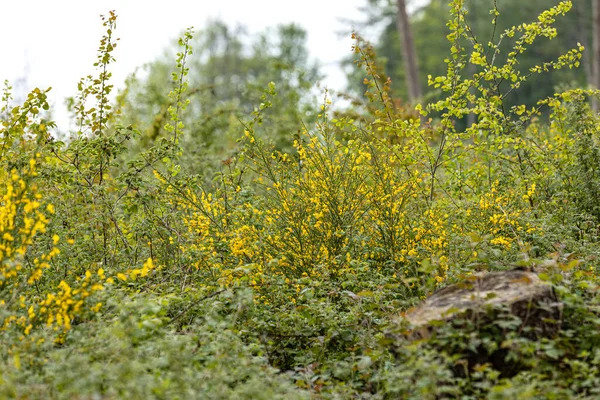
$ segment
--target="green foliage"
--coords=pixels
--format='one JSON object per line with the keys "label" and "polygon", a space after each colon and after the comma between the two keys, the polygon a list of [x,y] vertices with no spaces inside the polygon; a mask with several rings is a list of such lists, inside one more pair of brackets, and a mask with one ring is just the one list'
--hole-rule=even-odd
{"label": "green foliage", "polygon": [[[445,24],[451,17],[446,0],[432,0],[415,11],[411,18],[411,22],[420,72],[421,86],[424,90],[424,98],[428,101],[439,99],[441,94],[435,87],[428,86],[427,75],[439,76],[444,74],[444,60],[451,56],[447,45],[446,36],[450,33]],[[551,3],[544,0],[535,0],[524,2],[516,0],[475,0],[464,2],[465,19],[470,29],[483,46],[489,42],[496,43],[500,34],[514,26],[534,21]],[[567,50],[576,47],[578,43],[591,50],[591,2],[577,1],[572,4],[573,10],[554,24],[559,34],[555,39],[526,44],[527,51],[520,57],[517,69],[526,75],[530,69],[544,61],[555,60]],[[374,25],[382,27],[381,32],[374,45],[380,64],[384,65],[385,75],[391,77],[393,83],[391,94],[394,98],[406,99],[405,76],[395,18],[395,3],[385,0],[369,0],[365,12],[365,21],[359,25],[359,30],[366,29]],[[510,92],[504,101],[506,107],[523,104],[530,108],[540,99],[553,95],[557,91],[567,88],[584,87],[590,82],[591,66],[591,58],[585,53],[581,69],[565,69],[549,72],[532,78],[522,83],[520,90]],[[354,69],[349,69],[350,90],[356,93],[363,93],[362,76]],[[510,40],[506,39],[499,44],[505,54],[511,46]],[[471,52],[473,48],[469,41],[462,41],[463,45]],[[510,85],[510,79],[499,84],[503,90]],[[495,17],[491,9],[496,9],[500,14]],[[473,74],[470,68],[466,73]]]}
{"label": "green foliage", "polygon": [[[236,332],[233,319],[238,296],[234,296],[228,304],[221,301],[208,302],[202,309],[203,318],[190,325],[185,332],[173,332],[168,327],[168,300],[118,294],[115,290],[107,305],[106,318],[83,327],[74,328],[63,348],[43,348],[47,362],[27,372],[14,365],[8,365],[3,370],[2,397],[51,398],[93,397],[99,395],[109,398],[196,398],[219,399],[231,398],[254,399],[297,399],[308,398],[308,394],[296,389],[290,381],[267,364],[258,344],[244,343]],[[224,319],[222,313],[230,314]],[[91,329],[95,335],[88,335]]]}
{"label": "green foliage", "polygon": [[[289,149],[292,143],[292,136],[303,123],[311,123],[316,113],[311,89],[320,76],[317,66],[309,62],[308,53],[305,47],[306,31],[295,25],[283,25],[252,38],[245,31],[243,27],[232,29],[219,21],[213,21],[189,43],[195,50],[195,54],[188,54],[186,62],[189,73],[186,81],[175,82],[175,88],[180,84],[190,85],[180,101],[187,103],[189,108],[181,117],[188,129],[187,135],[181,138],[181,146],[190,150],[183,154],[183,167],[194,173],[208,169],[218,169],[220,161],[228,158],[236,146],[236,141],[239,137],[239,122],[258,107],[263,90],[269,82],[275,82],[278,88],[278,96],[272,100],[279,109],[278,113],[267,116],[269,123],[263,126],[270,138],[276,141],[278,147]],[[167,53],[164,58],[144,66],[141,77],[133,76],[127,81],[127,87],[120,96],[121,124],[136,126],[142,133],[141,138],[132,144],[146,149],[167,133],[164,129],[170,116],[168,109],[175,105],[174,100],[167,97],[171,55]]]}
{"label": "green foliage", "polygon": [[[530,46],[557,35],[554,26],[573,6],[568,0],[546,10],[535,21],[499,31],[497,40],[486,44],[476,38],[467,15],[476,12],[461,0],[450,2],[450,54],[440,75],[427,78],[438,97],[428,104],[405,110],[394,97],[372,47],[357,38],[354,51],[367,88],[367,105],[360,109],[335,109],[327,92],[319,105],[309,95],[316,73],[306,62],[303,31],[294,26],[280,27],[275,43],[264,34],[251,49],[223,24],[212,25],[195,40],[190,29],[181,37],[172,75],[166,62],[152,63],[145,79],[130,78],[114,109],[108,101],[116,14],[108,14],[96,64],[97,73],[82,80],[71,105],[78,129],[64,143],[52,137],[53,123],[45,119],[46,91],[35,89],[22,105],[11,107],[8,83],[0,112],[0,330],[0,395],[9,398],[486,398],[596,398],[600,384],[599,304],[600,154],[597,116],[590,112],[585,100],[596,92],[575,89],[513,104],[507,99],[547,72],[576,68],[583,58],[581,45],[549,62],[521,69]],[[435,290],[478,272],[519,266],[537,268],[542,279],[551,282],[563,306],[557,331],[543,337],[503,309],[489,324],[468,318],[437,326],[436,333],[426,340],[408,340],[404,335],[409,328],[398,316]],[[476,350],[498,357],[498,362],[472,362]],[[458,123],[469,114],[476,119],[464,130]]]}

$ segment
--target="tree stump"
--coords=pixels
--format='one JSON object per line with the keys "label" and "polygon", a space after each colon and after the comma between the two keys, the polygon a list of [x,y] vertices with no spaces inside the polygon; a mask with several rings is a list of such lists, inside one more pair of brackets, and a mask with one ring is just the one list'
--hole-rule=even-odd
{"label": "tree stump", "polygon": [[[433,339],[435,346],[449,354],[460,353],[470,369],[479,364],[489,363],[504,376],[510,376],[522,369],[518,364],[505,362],[507,353],[511,350],[502,344],[509,331],[518,332],[519,336],[533,340],[554,335],[560,327],[562,305],[557,299],[551,284],[540,279],[535,272],[519,269],[506,271],[480,274],[469,277],[463,282],[446,287],[435,292],[421,304],[407,312],[404,317],[411,327],[401,334],[402,342]],[[450,339],[439,337],[447,334],[438,334],[438,327],[450,325],[456,330],[467,329],[469,334],[494,340],[497,344],[492,351],[482,346],[466,351]],[[514,322],[509,329],[500,328],[494,323],[508,315]],[[398,335],[391,335],[398,339]]]}

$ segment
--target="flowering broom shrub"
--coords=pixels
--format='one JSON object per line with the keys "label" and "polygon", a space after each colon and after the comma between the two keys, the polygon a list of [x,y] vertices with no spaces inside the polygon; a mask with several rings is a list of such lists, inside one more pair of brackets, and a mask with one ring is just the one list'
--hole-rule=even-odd
{"label": "flowering broom shrub", "polygon": [[[290,282],[304,276],[331,281],[356,272],[352,263],[394,276],[408,288],[425,276],[430,288],[446,280],[450,265],[464,264],[479,255],[471,238],[484,238],[486,246],[503,252],[505,262],[515,261],[515,254],[526,252],[528,241],[537,228],[535,218],[537,212],[536,191],[544,188],[529,173],[528,159],[537,155],[539,150],[522,137],[519,126],[555,100],[542,100],[538,108],[527,111],[517,106],[507,114],[502,107],[503,93],[497,92],[497,82],[510,78],[509,92],[516,89],[525,77],[515,68],[522,46],[541,36],[552,37],[557,32],[550,26],[557,16],[568,11],[570,4],[564,1],[546,13],[528,29],[516,27],[503,33],[501,39],[522,32],[502,67],[496,67],[480,54],[483,50],[463,21],[462,2],[454,2],[452,7],[454,18],[451,22],[452,57],[448,59],[448,76],[432,79],[430,84],[450,93],[447,98],[420,110],[425,117],[432,112],[442,113],[439,126],[422,125],[418,118],[404,118],[388,95],[389,83],[381,80],[373,60],[372,50],[357,43],[356,51],[367,74],[368,99],[380,106],[373,109],[374,118],[358,127],[351,118],[329,118],[329,98],[324,101],[315,130],[301,129],[294,143],[295,153],[282,153],[265,143],[259,136],[261,115],[270,108],[269,98],[276,95],[274,84],[265,92],[261,106],[247,125],[241,141],[243,147],[236,159],[226,161],[236,165],[237,173],[251,176],[246,188],[234,175],[223,178],[222,192],[190,194],[182,198],[188,209],[200,211],[186,221],[203,252],[225,260],[225,255],[234,257],[222,263],[213,259],[199,259],[197,269],[208,268],[221,285],[230,285],[236,273],[279,275]],[[557,61],[544,64],[543,69],[578,66],[582,49],[578,47]],[[464,132],[456,132],[453,121],[473,112],[479,120]],[[481,68],[473,77],[462,78],[460,74],[467,62]],[[473,43],[473,54],[469,60],[458,36]],[[426,274],[420,272],[423,260],[434,265]],[[471,94],[472,86],[482,94],[478,98]],[[500,50],[492,45],[490,51],[495,54]],[[242,195],[247,197],[243,202],[235,203]]]}
{"label": "flowering broom shrub", "polygon": [[[59,235],[52,235],[50,241],[39,246],[35,246],[39,236],[47,233],[48,222],[55,212],[55,207],[49,203],[45,203],[38,186],[38,164],[42,158],[35,140],[44,140],[47,134],[45,122],[37,117],[41,109],[48,109],[45,92],[35,89],[23,106],[12,108],[8,118],[2,121],[2,145],[0,177],[0,254],[1,330],[6,331],[16,330],[22,336],[29,336],[33,329],[51,328],[59,333],[57,340],[62,340],[61,334],[69,330],[74,318],[88,311],[99,311],[102,303],[90,304],[93,293],[103,289],[104,274],[101,270],[95,277],[87,270],[85,276],[70,284],[52,274],[52,261],[61,253],[57,246],[60,240]],[[7,333],[3,350],[10,350],[11,335]],[[8,87],[3,98],[8,104],[9,95]],[[6,104],[1,112],[9,113]]]}

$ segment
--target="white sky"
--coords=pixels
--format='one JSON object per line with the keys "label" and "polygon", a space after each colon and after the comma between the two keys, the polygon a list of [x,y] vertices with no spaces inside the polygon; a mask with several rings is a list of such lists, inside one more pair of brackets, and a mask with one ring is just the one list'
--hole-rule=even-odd
{"label": "white sky", "polygon": [[[58,123],[65,121],[64,98],[75,94],[77,82],[83,76],[93,73],[97,46],[104,31],[99,16],[115,9],[118,17],[115,35],[121,39],[114,54],[118,62],[112,65],[113,83],[119,89],[127,75],[145,63],[154,60],[187,27],[201,28],[208,19],[220,18],[231,25],[242,22],[253,34],[276,24],[296,22],[308,31],[308,47],[310,56],[323,64],[322,71],[327,75],[321,85],[335,89],[344,89],[345,77],[337,63],[351,52],[352,40],[348,37],[339,38],[338,31],[353,28],[346,26],[339,19],[363,20],[359,7],[366,5],[367,0],[118,0],[34,0],[20,1],[0,0],[0,50],[3,58],[0,64],[0,82],[9,79],[13,84],[17,78],[27,77],[27,89],[53,87],[50,96]],[[413,0],[413,3],[420,3],[426,0]]]}

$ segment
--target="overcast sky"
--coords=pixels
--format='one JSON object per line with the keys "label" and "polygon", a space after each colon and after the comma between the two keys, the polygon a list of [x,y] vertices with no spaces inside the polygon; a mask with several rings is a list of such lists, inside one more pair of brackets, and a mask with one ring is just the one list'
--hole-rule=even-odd
{"label": "overcast sky", "polygon": [[[50,98],[55,107],[56,117],[60,121],[65,119],[63,98],[74,95],[79,78],[94,72],[93,65],[99,40],[103,33],[99,15],[114,9],[118,15],[116,36],[121,39],[115,53],[117,63],[112,66],[113,83],[119,89],[126,76],[145,63],[154,60],[187,27],[201,28],[208,19],[219,18],[231,25],[238,23],[245,24],[253,34],[276,24],[296,22],[308,30],[308,48],[311,56],[324,66],[323,72],[327,75],[321,85],[343,90],[345,80],[338,62],[351,52],[352,40],[348,37],[339,37],[338,32],[353,28],[342,23],[341,19],[359,20],[363,18],[359,10],[367,0],[198,0],[46,0],[11,1],[1,0],[0,5],[0,50],[2,54],[0,65],[0,80],[8,79],[12,82],[21,77],[27,77],[27,89],[53,87]],[[427,0],[413,0],[414,5]]]}

